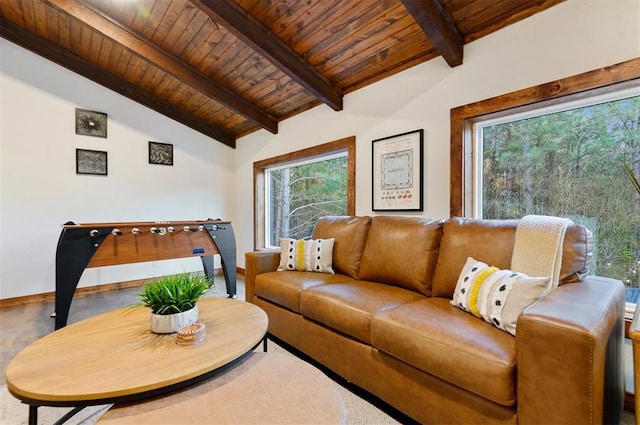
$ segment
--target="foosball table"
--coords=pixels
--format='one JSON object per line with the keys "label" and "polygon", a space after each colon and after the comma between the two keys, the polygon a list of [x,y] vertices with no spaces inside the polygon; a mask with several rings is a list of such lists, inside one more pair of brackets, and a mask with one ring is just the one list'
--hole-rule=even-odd
{"label": "foosball table", "polygon": [[79,224],[68,222],[64,224],[57,244],[56,259],[55,330],[66,326],[72,300],[79,281],[85,269],[113,265],[118,265],[197,256],[201,258],[205,275],[213,282],[214,272],[214,255],[219,254],[229,298],[236,298],[236,250],[234,233],[230,221],[208,219],[201,221],[127,222],[107,223],[89,223]]}

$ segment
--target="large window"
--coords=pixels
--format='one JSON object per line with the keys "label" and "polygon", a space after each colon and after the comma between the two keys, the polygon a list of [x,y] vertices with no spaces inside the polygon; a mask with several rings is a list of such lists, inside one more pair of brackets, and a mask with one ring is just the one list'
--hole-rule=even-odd
{"label": "large window", "polygon": [[347,209],[347,151],[326,155],[289,164],[265,168],[265,174],[266,204],[265,235],[268,246],[278,246],[279,238],[284,237],[300,239],[309,237],[318,218],[327,215],[346,215]]}
{"label": "large window", "polygon": [[498,218],[521,217],[527,214],[545,214],[569,217],[591,229],[594,234],[596,260],[592,272],[619,279],[630,285],[640,285],[640,198],[625,171],[626,163],[636,174],[640,173],[640,60],[636,59],[624,63],[472,104],[452,110],[451,149],[451,214],[473,217]]}
{"label": "large window", "polygon": [[473,216],[487,218],[518,218],[528,214],[550,215],[568,217],[592,230],[596,237],[595,256],[592,272],[600,275],[622,279],[629,285],[638,286],[640,273],[640,196],[626,172],[627,168],[636,175],[640,175],[640,86],[568,103],[475,123],[473,140],[474,162]]}
{"label": "large window", "polygon": [[354,190],[355,171],[354,166],[355,138],[351,137],[322,145],[254,163],[256,206],[256,248],[269,248],[279,246],[279,238],[287,237],[300,239],[309,238],[318,218],[328,215],[354,215]]}

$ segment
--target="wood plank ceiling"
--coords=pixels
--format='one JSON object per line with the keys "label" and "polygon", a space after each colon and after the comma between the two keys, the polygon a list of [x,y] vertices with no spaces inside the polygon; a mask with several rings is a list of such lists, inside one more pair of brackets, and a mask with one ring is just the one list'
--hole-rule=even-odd
{"label": "wood plank ceiling", "polygon": [[555,5],[564,0],[119,0],[0,0],[0,36],[233,148],[237,138],[263,128],[276,134],[280,121],[323,103],[337,111],[342,109],[343,95],[441,55],[452,68],[462,64],[465,44]]}

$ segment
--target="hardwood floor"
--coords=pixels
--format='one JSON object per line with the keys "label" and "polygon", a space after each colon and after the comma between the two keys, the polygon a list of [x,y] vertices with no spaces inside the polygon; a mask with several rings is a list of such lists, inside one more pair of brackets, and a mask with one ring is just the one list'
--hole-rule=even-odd
{"label": "hardwood floor", "polygon": [[[11,359],[24,348],[36,340],[54,331],[55,327],[55,319],[49,315],[55,311],[54,302],[37,302],[15,306],[0,308],[0,371],[2,378],[1,384],[5,384],[5,374],[7,366]],[[69,314],[68,325],[89,317],[123,307],[137,304],[140,288],[132,288],[79,296],[74,297]],[[213,297],[227,297],[224,277],[216,275],[214,279],[215,283],[207,295]],[[237,284],[237,295],[240,300],[245,300],[244,283],[244,278],[238,275]]]}

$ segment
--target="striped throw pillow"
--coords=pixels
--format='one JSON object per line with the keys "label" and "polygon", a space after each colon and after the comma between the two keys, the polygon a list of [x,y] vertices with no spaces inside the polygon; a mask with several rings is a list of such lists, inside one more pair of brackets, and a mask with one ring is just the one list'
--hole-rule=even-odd
{"label": "striped throw pillow", "polygon": [[333,248],[335,239],[321,239],[299,240],[288,238],[280,238],[281,255],[278,270],[285,271],[306,271],[335,274],[332,265],[332,260]]}
{"label": "striped throw pillow", "polygon": [[550,277],[530,277],[524,274],[507,270],[501,270],[469,257],[459,276],[451,304],[472,314],[513,335],[516,333],[516,324],[518,317],[524,310],[528,306],[545,295],[548,289]]}

